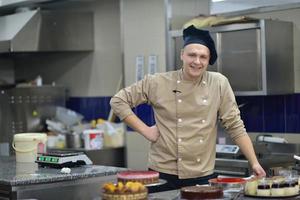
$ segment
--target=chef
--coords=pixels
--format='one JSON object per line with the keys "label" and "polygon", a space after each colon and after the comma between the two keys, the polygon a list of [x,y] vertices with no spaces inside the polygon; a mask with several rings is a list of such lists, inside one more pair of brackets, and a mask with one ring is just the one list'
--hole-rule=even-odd
{"label": "chef", "polygon": [[[255,175],[262,177],[266,175],[264,170],[259,163],[255,154],[252,143],[246,131],[232,90],[228,80],[225,76],[219,73],[207,71],[208,65],[213,65],[217,58],[217,54],[214,43],[208,31],[197,29],[192,25],[183,30],[183,34],[184,44],[181,53],[181,58],[183,65],[180,70],[154,74],[145,76],[142,80],[132,85],[121,90],[111,99],[110,104],[115,114],[128,125],[151,142],[151,146],[149,154],[148,163],[149,169],[160,172],[160,178],[168,181],[160,189],[161,191],[182,188],[180,187],[200,184],[207,184],[208,180],[215,177],[214,170],[216,150],[217,124],[219,121],[233,141],[238,145],[249,162]],[[136,116],[131,109],[143,103],[150,104],[154,111],[156,125],[149,127]]]}

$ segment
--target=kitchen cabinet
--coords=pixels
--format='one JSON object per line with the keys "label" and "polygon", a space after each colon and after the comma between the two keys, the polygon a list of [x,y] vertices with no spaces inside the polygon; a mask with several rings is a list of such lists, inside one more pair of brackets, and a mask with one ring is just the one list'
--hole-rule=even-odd
{"label": "kitchen cabinet", "polygon": [[[212,66],[207,67],[209,71],[217,71],[225,75],[229,80],[236,95],[264,95],[287,94],[294,92],[294,77],[293,54],[293,24],[290,22],[285,22],[281,21],[260,19],[261,20],[253,20],[246,23],[239,23],[206,28],[210,31],[215,43],[218,54],[217,62]],[[168,53],[169,69],[171,70],[172,66],[181,67],[180,52],[183,44],[182,37],[182,29],[175,31],[170,31],[169,51]]]}

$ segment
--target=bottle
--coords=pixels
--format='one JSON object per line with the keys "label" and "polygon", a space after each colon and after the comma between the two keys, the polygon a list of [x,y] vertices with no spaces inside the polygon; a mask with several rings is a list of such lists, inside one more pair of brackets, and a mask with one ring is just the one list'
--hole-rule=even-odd
{"label": "bottle", "polygon": [[36,79],[36,85],[38,86],[42,86],[42,78],[39,74]]}

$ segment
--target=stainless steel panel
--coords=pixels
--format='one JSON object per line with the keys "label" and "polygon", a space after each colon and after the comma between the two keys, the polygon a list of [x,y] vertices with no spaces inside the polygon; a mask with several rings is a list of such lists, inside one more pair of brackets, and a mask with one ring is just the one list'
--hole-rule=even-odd
{"label": "stainless steel panel", "polygon": [[89,51],[94,49],[94,30],[93,13],[89,12],[73,12],[51,11],[31,10],[33,11],[28,11],[0,17],[0,41],[0,52],[16,52],[55,51]]}
{"label": "stainless steel panel", "polygon": [[[260,33],[259,29],[248,29],[246,30],[240,30],[228,32],[219,32],[220,36],[219,61],[219,68],[220,72],[226,76],[229,80],[234,91],[253,91],[262,90],[262,67],[260,57],[261,52],[260,41]],[[246,78],[242,78],[242,82],[240,77],[248,77]]]}
{"label": "stainless steel panel", "polygon": [[0,116],[0,137],[0,143],[8,143],[10,147],[14,136],[13,135],[17,133],[30,132],[38,132],[46,130],[44,126],[46,119],[55,116],[55,106],[65,106],[66,96],[64,87],[41,86],[43,87],[33,87],[15,88],[7,90],[2,90],[0,98],[1,105]]}

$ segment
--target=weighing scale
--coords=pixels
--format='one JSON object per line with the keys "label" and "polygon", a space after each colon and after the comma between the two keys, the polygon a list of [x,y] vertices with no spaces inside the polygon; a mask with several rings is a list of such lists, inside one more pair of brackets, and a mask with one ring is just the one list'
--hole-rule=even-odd
{"label": "weighing scale", "polygon": [[237,154],[239,150],[239,147],[236,145],[229,145],[221,144],[217,144],[216,147],[216,152],[218,153],[233,154]]}
{"label": "weighing scale", "polygon": [[51,167],[55,168],[72,167],[77,167],[79,166],[93,164],[91,160],[83,153],[85,152],[76,152],[58,151],[54,151],[56,152],[51,152],[40,154],[37,157],[36,163],[37,163],[42,167]]}

